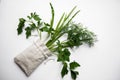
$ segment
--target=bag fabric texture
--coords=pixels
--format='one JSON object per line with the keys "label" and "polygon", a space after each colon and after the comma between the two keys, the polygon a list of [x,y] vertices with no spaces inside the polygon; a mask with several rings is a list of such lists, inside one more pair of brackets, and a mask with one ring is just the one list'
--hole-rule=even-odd
{"label": "bag fabric texture", "polygon": [[38,40],[35,42],[21,53],[14,58],[15,63],[17,64],[26,75],[26,76],[30,76],[33,71],[44,61],[50,56],[52,55],[50,51],[46,46],[44,43],[39,40]]}

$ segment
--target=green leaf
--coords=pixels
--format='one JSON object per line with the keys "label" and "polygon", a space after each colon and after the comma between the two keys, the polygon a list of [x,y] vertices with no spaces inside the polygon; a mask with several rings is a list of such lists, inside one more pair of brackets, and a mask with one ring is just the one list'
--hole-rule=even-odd
{"label": "green leaf", "polygon": [[61,73],[62,79],[67,73],[68,75],[67,63],[64,63],[64,65],[61,71]]}
{"label": "green leaf", "polygon": [[77,76],[78,74],[79,76],[79,72],[71,70],[71,76],[73,80],[76,80]]}
{"label": "green leaf", "polygon": [[69,23],[69,24],[66,28],[64,32],[68,34],[67,40],[65,44],[68,46],[66,47],[71,47],[71,48],[75,46],[79,46],[83,44],[84,43],[90,45],[88,46],[92,46],[96,40],[96,35],[92,32],[83,27],[81,24],[77,24],[73,22]]}
{"label": "green leaf", "polygon": [[57,46],[57,52],[60,53],[62,52],[62,49],[63,47],[59,40],[58,39],[57,44],[58,48]]}
{"label": "green leaf", "polygon": [[34,18],[33,16],[34,20],[39,21],[41,20],[39,16],[39,14],[38,16],[35,12],[34,14]]}
{"label": "green leaf", "polygon": [[32,17],[31,16],[27,16],[28,19],[32,19]]}
{"label": "green leaf", "polygon": [[46,26],[50,26],[50,24],[44,22],[45,27]]}
{"label": "green leaf", "polygon": [[26,33],[26,38],[29,38],[31,35],[31,28],[30,27],[26,27],[25,29]]}
{"label": "green leaf", "polygon": [[31,23],[33,24],[29,24],[31,29],[31,30],[35,30],[36,28],[36,27],[35,23]]}
{"label": "green leaf", "polygon": [[71,47],[78,46],[82,45],[82,42],[80,40],[80,34],[81,36],[80,30],[77,26],[76,28],[76,25],[70,24],[68,28],[67,27],[66,32],[68,35],[67,41],[68,40],[67,44]]}
{"label": "green leaf", "polygon": [[43,33],[43,31],[48,32],[50,31],[50,25],[49,24],[44,22],[44,27],[43,27],[40,29]]}
{"label": "green leaf", "polygon": [[24,18],[20,18],[19,21],[19,22],[17,30],[19,36],[23,31],[23,30],[25,23],[26,20]]}
{"label": "green leaf", "polygon": [[70,64],[70,68],[71,70],[81,66],[78,64],[80,63],[78,63],[74,61],[75,62],[71,62]]}
{"label": "green leaf", "polygon": [[39,17],[40,16],[36,14],[36,12],[32,13],[31,12],[31,16],[32,17],[28,16],[29,19],[33,19],[32,18],[37,21],[40,21],[42,19]]}
{"label": "green leaf", "polygon": [[37,23],[37,26],[41,26],[39,25],[41,24],[39,20]]}
{"label": "green leaf", "polygon": [[45,26],[46,27],[43,27],[39,30],[47,32],[49,31],[49,27]]}
{"label": "green leaf", "polygon": [[69,56],[70,58],[70,53],[68,49],[64,48],[66,49],[59,51],[58,56],[58,60],[56,61],[62,61],[62,62],[66,61],[70,61]]}
{"label": "green leaf", "polygon": [[70,56],[70,53],[68,49],[66,47],[64,50],[64,54],[68,56]]}

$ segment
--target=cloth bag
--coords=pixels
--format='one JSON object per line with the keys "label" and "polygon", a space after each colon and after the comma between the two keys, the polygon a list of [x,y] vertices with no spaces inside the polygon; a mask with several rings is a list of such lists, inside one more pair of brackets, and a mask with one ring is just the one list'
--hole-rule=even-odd
{"label": "cloth bag", "polygon": [[47,48],[45,44],[44,44],[39,40],[38,40],[35,42],[21,53],[14,58],[15,63],[19,66],[26,75],[26,76],[30,76],[33,71],[45,60],[50,56],[52,55],[48,48]]}

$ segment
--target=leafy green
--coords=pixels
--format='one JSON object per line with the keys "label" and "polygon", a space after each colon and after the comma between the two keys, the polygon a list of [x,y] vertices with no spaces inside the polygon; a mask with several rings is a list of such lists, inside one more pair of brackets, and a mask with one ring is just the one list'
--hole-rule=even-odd
{"label": "leafy green", "polygon": [[88,29],[83,27],[81,24],[77,24],[73,22],[71,22],[70,24],[69,22],[68,28],[67,26],[65,30],[64,28],[64,34],[65,32],[68,36],[67,35],[67,39],[64,43],[64,46],[69,47],[79,46],[85,43],[86,44],[88,44],[90,46],[94,45],[94,43],[96,40],[96,35],[92,32],[88,30]]}
{"label": "leafy green", "polygon": [[71,70],[81,66],[78,64],[80,63],[78,63],[74,61],[75,62],[71,62],[70,64],[70,68]]}
{"label": "leafy green", "polygon": [[71,71],[71,76],[73,80],[76,80],[77,76],[78,74],[79,76],[79,72],[77,71],[75,71],[71,70],[70,73]]}
{"label": "leafy green", "polygon": [[30,27],[26,27],[25,29],[26,33],[26,38],[29,38],[31,35],[31,28]]}
{"label": "leafy green", "polygon": [[31,30],[35,30],[36,28],[36,27],[35,23],[33,23],[29,24],[29,25],[31,29]]}
{"label": "leafy green", "polygon": [[75,68],[80,67],[79,63],[78,63],[74,61],[75,62],[72,62],[68,65],[70,65],[70,70],[72,79],[75,80],[76,80],[77,76],[78,74],[79,76],[79,72],[78,71],[74,71],[74,69],[77,69]]}
{"label": "leafy green", "polygon": [[26,34],[26,38],[29,38],[31,35],[32,31],[33,31],[37,28],[35,24],[36,23],[32,23],[30,24],[29,25],[29,26],[25,28]]}
{"label": "leafy green", "polygon": [[58,55],[58,60],[56,61],[64,61],[62,62],[66,61],[69,61],[70,59],[69,58],[70,54],[69,50],[65,48],[65,49],[61,51]]}
{"label": "leafy green", "polygon": [[67,63],[63,63],[64,66],[63,67],[61,71],[61,73],[62,79],[67,73],[68,75]]}
{"label": "leafy green", "polygon": [[39,16],[39,15],[36,14],[36,12],[32,13],[31,14],[31,20],[33,17],[34,20],[39,21],[41,20]]}
{"label": "leafy green", "polygon": [[19,36],[23,31],[23,28],[25,24],[25,20],[26,21],[24,18],[20,18],[19,21],[18,27],[17,30]]}
{"label": "leafy green", "polygon": [[61,52],[63,48],[63,46],[59,40],[58,39],[57,46],[57,52],[60,53],[61,53]]}
{"label": "leafy green", "polygon": [[70,52],[69,51],[67,48],[63,48],[63,47],[60,42],[59,40],[57,44],[58,44],[57,50],[58,52],[58,60],[56,61],[63,61],[61,62],[69,61]]}
{"label": "leafy green", "polygon": [[40,30],[42,31],[49,32],[49,27],[45,26],[46,27],[42,27]]}

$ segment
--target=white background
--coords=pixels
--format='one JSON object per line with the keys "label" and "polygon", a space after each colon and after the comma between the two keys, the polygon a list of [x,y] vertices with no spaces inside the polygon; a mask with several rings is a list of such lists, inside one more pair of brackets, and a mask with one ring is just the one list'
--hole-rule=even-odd
{"label": "white background", "polygon": [[[0,80],[71,80],[70,75],[66,76],[62,79],[60,75],[61,65],[62,64],[55,62],[57,61],[50,61],[45,64],[41,64],[30,77],[26,77],[24,74],[14,62],[13,58],[26,48],[33,42],[32,39],[27,40],[25,39],[25,35],[17,36],[17,32],[16,30],[18,23],[18,19],[21,17],[25,17],[31,12],[37,12],[43,20],[47,22],[50,20],[51,16],[49,2],[53,2],[52,3],[55,9],[55,16],[56,22],[63,12],[69,12],[76,4],[77,6],[77,10],[81,9],[81,12],[75,17],[74,21],[79,22],[80,22],[85,25],[89,29],[96,33],[98,38],[98,42],[96,42],[94,47],[90,48],[85,46],[82,46],[72,52],[71,59],[75,60],[81,64],[81,66],[78,70],[80,74],[77,79],[78,80],[120,80],[120,0],[0,0]],[[52,58],[56,60],[56,59],[57,58],[53,57]]]}

